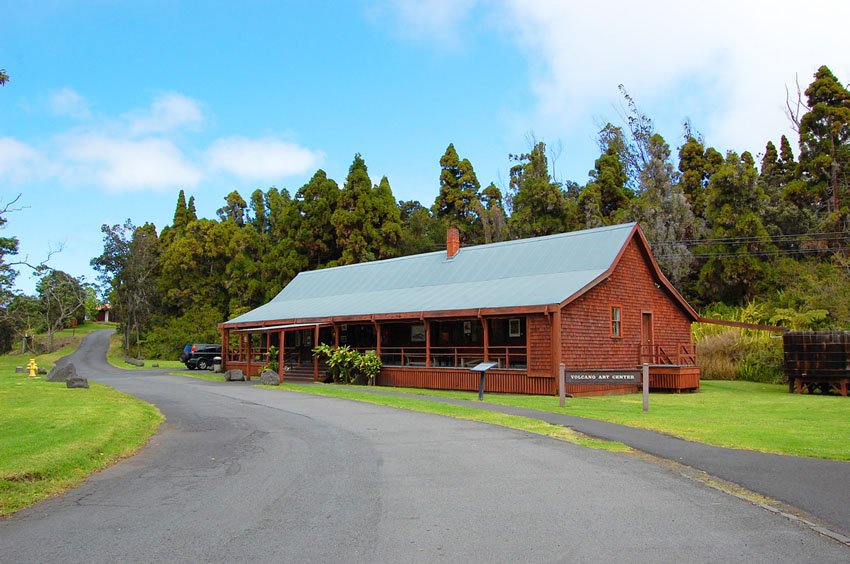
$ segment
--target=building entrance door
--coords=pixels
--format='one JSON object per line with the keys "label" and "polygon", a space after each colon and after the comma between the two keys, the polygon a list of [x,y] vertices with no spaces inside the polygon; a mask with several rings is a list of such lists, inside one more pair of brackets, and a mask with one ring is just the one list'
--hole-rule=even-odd
{"label": "building entrance door", "polygon": [[655,352],[654,341],[652,312],[642,312],[641,335],[641,362],[653,364],[657,361]]}

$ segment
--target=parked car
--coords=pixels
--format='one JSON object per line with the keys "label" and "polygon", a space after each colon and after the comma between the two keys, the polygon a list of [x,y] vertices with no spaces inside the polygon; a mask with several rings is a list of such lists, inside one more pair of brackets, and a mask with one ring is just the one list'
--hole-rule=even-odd
{"label": "parked car", "polygon": [[192,344],[186,344],[180,354],[180,360],[191,370],[197,369],[202,370],[212,369],[214,364],[213,359],[221,356],[222,348],[220,344],[211,344],[196,343]]}

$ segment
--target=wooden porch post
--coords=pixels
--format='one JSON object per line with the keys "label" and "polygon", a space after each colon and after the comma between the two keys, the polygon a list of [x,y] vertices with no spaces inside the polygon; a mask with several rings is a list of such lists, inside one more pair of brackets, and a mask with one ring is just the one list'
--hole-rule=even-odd
{"label": "wooden porch post", "polygon": [[279,372],[278,370],[279,381],[282,385],[284,378],[285,367],[284,364],[284,331],[282,328],[279,332],[279,343],[278,360]]}
{"label": "wooden porch post", "polygon": [[226,363],[229,351],[228,349],[229,339],[229,330],[223,327],[221,331],[222,355],[222,370],[226,370]]}
{"label": "wooden porch post", "polygon": [[425,364],[426,368],[431,368],[431,356],[430,349],[431,333],[430,320],[424,320],[425,325],[426,343],[426,351]]}
{"label": "wooden porch post", "polygon": [[[551,337],[552,355],[552,375],[557,378],[559,372],[562,356],[562,338],[561,315],[561,308],[559,304],[556,306],[552,316],[552,333]],[[527,343],[527,363],[530,367],[530,351]]]}
{"label": "wooden porch post", "polygon": [[252,359],[251,342],[251,333],[246,333],[246,343],[247,361],[246,372],[245,376],[247,381],[250,381],[251,363]]}
{"label": "wooden porch post", "polygon": [[333,324],[334,332],[334,343],[335,347],[339,347],[339,326],[335,323]]}
{"label": "wooden porch post", "polygon": [[[313,354],[314,366],[314,381],[317,381],[319,377],[319,363],[317,355]],[[314,348],[319,345],[319,326],[317,323],[314,328],[314,333],[313,346]]]}
{"label": "wooden porch post", "polygon": [[481,318],[481,321],[483,329],[483,346],[484,344],[483,361],[485,362],[489,362],[489,341],[488,326],[488,322],[487,318]]}
{"label": "wooden porch post", "polygon": [[374,326],[376,334],[376,353],[380,358],[381,354],[381,339],[380,326],[377,321],[373,321]]}

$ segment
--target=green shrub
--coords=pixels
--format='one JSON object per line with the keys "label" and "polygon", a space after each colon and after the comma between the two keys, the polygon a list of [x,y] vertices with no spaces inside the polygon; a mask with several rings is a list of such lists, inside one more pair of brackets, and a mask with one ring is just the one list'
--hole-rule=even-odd
{"label": "green shrub", "polygon": [[187,311],[182,317],[165,317],[158,319],[153,329],[147,331],[144,336],[142,344],[142,357],[167,360],[176,360],[184,345],[188,343],[219,343],[221,338],[216,325],[221,321],[220,314],[215,308],[206,307]]}
{"label": "green shrub", "polygon": [[314,354],[320,358],[324,358],[333,382],[345,384],[364,383],[374,385],[375,379],[380,372],[381,366],[381,361],[377,354],[373,351],[362,354],[346,345],[335,347],[325,344],[321,344],[313,349]]}
{"label": "green shrub", "polygon": [[272,371],[277,373],[279,368],[279,354],[278,356],[279,349],[273,345],[268,348],[267,354],[267,368]]}
{"label": "green shrub", "polygon": [[371,350],[360,356],[358,360],[358,371],[366,377],[368,385],[375,385],[375,379],[380,374],[382,363],[380,358],[375,351]]}
{"label": "green shrub", "polygon": [[770,339],[770,342],[751,342],[737,366],[737,379],[757,382],[778,384],[783,382],[784,378],[783,361],[783,352],[781,340],[777,339]]}

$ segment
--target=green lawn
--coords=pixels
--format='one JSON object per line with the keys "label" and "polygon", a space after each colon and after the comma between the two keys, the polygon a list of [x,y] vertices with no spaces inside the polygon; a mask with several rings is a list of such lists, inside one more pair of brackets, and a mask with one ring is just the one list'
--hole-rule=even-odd
{"label": "green lawn", "polygon": [[145,364],[142,368],[125,362],[122,346],[122,338],[120,334],[115,334],[110,337],[110,343],[107,355],[107,361],[114,367],[127,370],[145,370],[153,368],[153,364],[158,364],[158,368],[179,369],[185,368],[184,364],[178,360],[144,360]]}
{"label": "green lawn", "polygon": [[[568,398],[566,408],[559,408],[557,397],[496,394],[485,394],[485,402],[568,414],[654,430],[691,440],[719,446],[799,456],[844,460],[850,460],[850,398],[831,396],[789,394],[786,386],[737,381],[701,381],[701,392],[677,394],[655,393],[650,395],[650,412],[642,413],[642,398],[640,394],[578,398]],[[418,395],[477,400],[477,393],[398,388],[383,389]]]}
{"label": "green lawn", "polygon": [[[0,355],[0,481],[0,516],[9,514],[32,503],[79,484],[89,475],[138,450],[153,434],[164,418],[154,406],[92,381],[89,389],[68,389],[64,383],[46,383],[42,377],[29,378],[27,374],[15,374],[15,366],[26,365],[29,355]],[[72,352],[76,345],[70,345],[55,353],[36,357],[37,365],[50,369],[57,359]],[[89,331],[103,328],[105,324],[96,324]]]}

